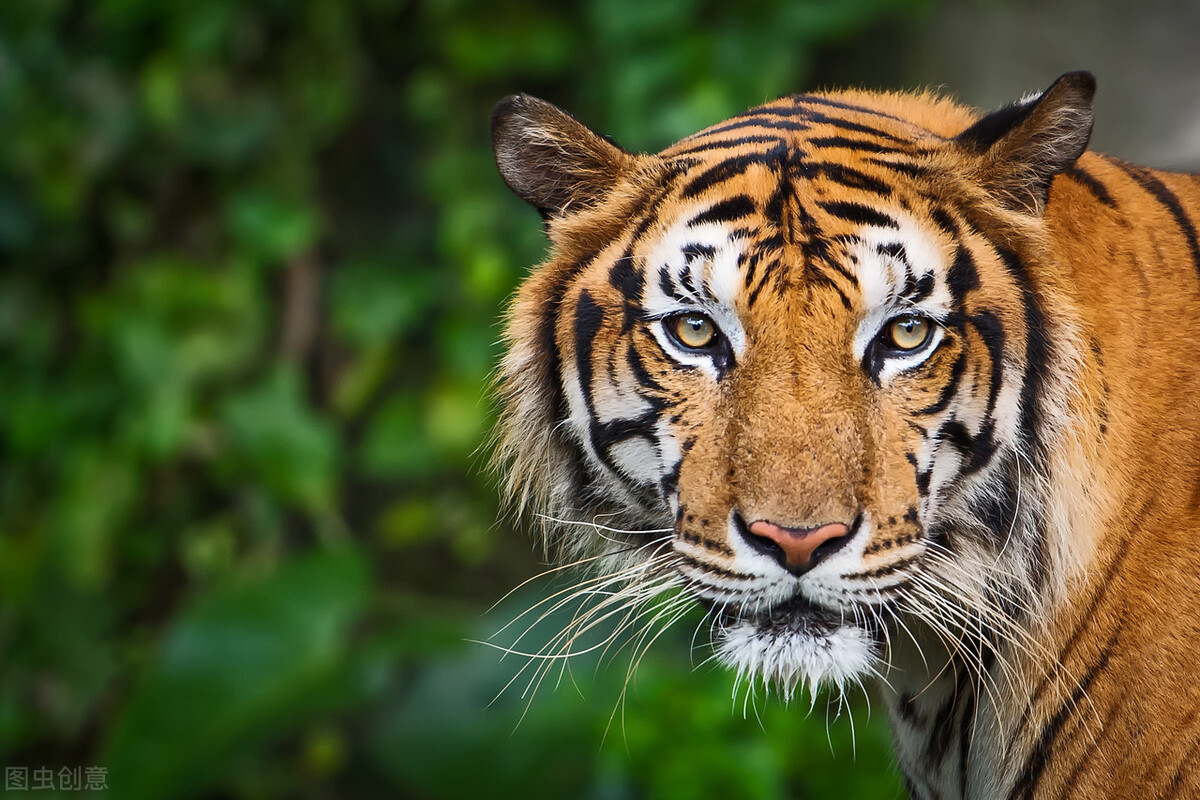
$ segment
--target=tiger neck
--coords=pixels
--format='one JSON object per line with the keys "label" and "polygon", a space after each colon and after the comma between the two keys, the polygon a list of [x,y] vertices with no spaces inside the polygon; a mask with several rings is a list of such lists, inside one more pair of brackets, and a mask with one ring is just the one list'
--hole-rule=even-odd
{"label": "tiger neck", "polygon": [[914,653],[900,654],[896,661],[901,665],[887,673],[883,693],[898,763],[912,800],[944,800],[1005,796],[1020,753],[1013,753],[1013,734],[1020,725],[1019,715],[997,713],[997,709],[1014,708],[1013,695],[1022,691],[1007,680],[994,652],[965,638],[956,645],[970,655],[941,653],[945,660],[926,653],[923,659]]}

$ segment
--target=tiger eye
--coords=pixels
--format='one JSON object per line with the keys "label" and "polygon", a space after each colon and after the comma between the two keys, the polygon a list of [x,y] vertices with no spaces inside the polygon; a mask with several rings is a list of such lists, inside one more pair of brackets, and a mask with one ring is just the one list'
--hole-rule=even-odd
{"label": "tiger eye", "polygon": [[672,331],[680,343],[689,348],[700,349],[707,347],[713,343],[716,338],[716,329],[714,323],[704,315],[698,314],[683,314],[674,318],[671,322]]}
{"label": "tiger eye", "polygon": [[887,329],[888,344],[897,350],[910,351],[918,349],[928,340],[932,329],[929,319],[916,315],[904,315],[891,321]]}

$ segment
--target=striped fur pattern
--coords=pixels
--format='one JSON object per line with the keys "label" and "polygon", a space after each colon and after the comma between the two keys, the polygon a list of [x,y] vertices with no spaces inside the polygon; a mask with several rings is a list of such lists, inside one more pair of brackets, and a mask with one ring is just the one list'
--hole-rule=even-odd
{"label": "striped fur pattern", "polygon": [[[668,587],[708,608],[717,652],[735,671],[781,692],[865,683],[885,698],[901,769],[913,798],[1184,797],[1200,794],[1200,524],[1200,378],[1195,351],[1200,341],[1200,182],[1084,152],[1091,132],[1094,79],[1071,72],[1045,90],[985,116],[929,94],[829,93],[785,97],[704,130],[654,155],[628,154],[551,105],[522,95],[501,102],[492,123],[500,174],[545,217],[553,252],[522,285],[508,316],[497,450],[513,505],[547,518],[546,539],[564,559],[595,558],[603,575],[589,584],[642,601]],[[794,564],[789,548],[813,531],[845,531]]]}

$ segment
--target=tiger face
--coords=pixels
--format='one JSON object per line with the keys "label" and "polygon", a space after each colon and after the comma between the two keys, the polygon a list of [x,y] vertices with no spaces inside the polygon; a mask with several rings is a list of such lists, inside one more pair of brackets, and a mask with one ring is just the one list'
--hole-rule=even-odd
{"label": "tiger face", "polygon": [[1077,543],[1044,523],[1054,515],[1044,489],[1056,467],[1050,448],[1069,409],[1074,337],[1068,298],[1027,265],[1054,260],[1042,217],[1051,180],[1076,162],[1090,136],[1093,79],[1074,72],[1043,93],[980,119],[944,100],[862,94],[792,96],[749,111],[649,156],[626,153],[543,101],[516,95],[499,104],[492,122],[499,170],[512,190],[543,212],[553,254],[523,285],[511,311],[501,381],[500,455],[514,500],[565,524],[551,534],[569,553],[599,552],[612,572],[679,587],[709,610],[718,652],[728,664],[789,694],[799,685],[852,683],[900,662],[903,636],[917,645],[1013,629],[1052,595]]}

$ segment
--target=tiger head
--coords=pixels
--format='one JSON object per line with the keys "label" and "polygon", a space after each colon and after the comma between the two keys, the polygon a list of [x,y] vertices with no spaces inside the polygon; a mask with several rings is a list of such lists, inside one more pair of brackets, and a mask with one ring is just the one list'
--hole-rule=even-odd
{"label": "tiger head", "polygon": [[1083,545],[1071,535],[1070,510],[1046,490],[1056,470],[1070,469],[1064,443],[1077,345],[1069,299],[1045,265],[1055,260],[1044,213],[1052,180],[1078,160],[1090,137],[1094,80],[1072,72],[1041,93],[983,117],[936,97],[855,92],[788,96],[697,133],[653,156],[628,153],[546,102],[518,94],[501,102],[493,116],[493,145],[503,180],[544,217],[552,254],[524,282],[510,310],[500,379],[499,455],[514,503],[542,514],[563,553],[598,555],[606,570],[635,587],[678,587],[710,610],[717,650],[726,662],[789,693],[800,684],[855,682],[901,659],[900,638],[950,640],[966,631],[1001,640],[1055,595]]}

